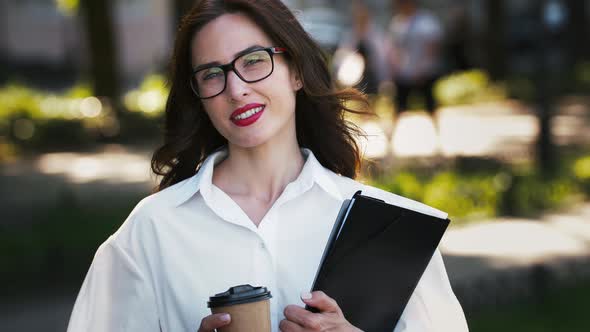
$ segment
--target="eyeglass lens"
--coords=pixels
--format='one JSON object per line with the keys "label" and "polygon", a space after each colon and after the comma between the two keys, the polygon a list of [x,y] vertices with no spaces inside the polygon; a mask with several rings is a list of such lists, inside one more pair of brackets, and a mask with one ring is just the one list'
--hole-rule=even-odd
{"label": "eyeglass lens", "polygon": [[[246,82],[254,82],[265,78],[271,74],[273,67],[271,56],[267,50],[258,50],[242,55],[233,62],[235,70],[240,78]],[[225,86],[226,75],[222,67],[209,67],[198,71],[194,74],[193,79],[197,89],[198,95],[202,98],[214,96],[222,92]]]}

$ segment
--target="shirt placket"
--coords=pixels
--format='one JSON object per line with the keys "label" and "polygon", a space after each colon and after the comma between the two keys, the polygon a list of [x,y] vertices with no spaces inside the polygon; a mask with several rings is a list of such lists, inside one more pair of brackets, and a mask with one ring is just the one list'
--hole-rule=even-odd
{"label": "shirt placket", "polygon": [[275,233],[277,220],[276,215],[276,210],[278,207],[273,205],[261,223],[257,231],[259,243],[258,244],[256,259],[256,266],[255,270],[257,274],[257,280],[264,280],[265,286],[270,289],[273,297],[271,301],[270,312],[273,324],[272,331],[278,330],[278,324],[277,319],[279,310],[278,306],[280,293],[278,292],[277,275],[275,265],[275,259],[276,237]]}
{"label": "shirt placket", "polygon": [[298,183],[291,183],[273,205],[265,216],[257,229],[260,240],[260,252],[265,252],[265,271],[260,273],[266,273],[266,277],[267,287],[270,288],[273,295],[271,302],[272,331],[278,331],[279,320],[282,316],[282,310],[285,308],[280,308],[279,304],[284,302],[281,298],[282,294],[279,290],[278,280],[277,261],[281,257],[277,257],[277,240],[278,236],[277,232],[281,214],[280,215],[281,206],[287,202],[294,199],[302,193],[303,187]]}

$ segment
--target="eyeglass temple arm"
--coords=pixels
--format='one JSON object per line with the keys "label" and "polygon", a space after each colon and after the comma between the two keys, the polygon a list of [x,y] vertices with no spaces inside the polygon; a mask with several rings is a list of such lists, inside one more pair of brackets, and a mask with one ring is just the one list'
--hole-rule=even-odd
{"label": "eyeglass temple arm", "polygon": [[286,52],[287,50],[286,48],[280,47],[270,47],[271,52],[275,54],[282,53]]}

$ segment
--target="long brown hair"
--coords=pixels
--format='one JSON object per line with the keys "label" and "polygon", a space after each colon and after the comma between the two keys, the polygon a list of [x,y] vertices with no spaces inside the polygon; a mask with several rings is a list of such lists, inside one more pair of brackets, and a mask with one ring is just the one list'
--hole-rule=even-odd
{"label": "long brown hair", "polygon": [[[323,166],[337,173],[351,178],[355,177],[360,166],[361,156],[355,137],[362,134],[360,129],[344,117],[345,112],[364,113],[368,106],[366,96],[354,89],[336,90],[328,68],[325,54],[306,32],[288,8],[279,0],[200,0],[183,19],[177,32],[171,67],[171,89],[167,100],[165,112],[165,143],[156,150],[152,158],[151,166],[154,173],[163,177],[156,191],[161,190],[194,175],[204,160],[217,149],[226,144],[227,140],[214,128],[201,103],[192,91],[189,82],[191,71],[191,40],[198,30],[221,15],[229,13],[241,13],[247,15],[266,33],[276,45],[287,49],[287,59],[304,85],[296,94],[296,128],[298,143],[303,147],[309,148]],[[348,106],[349,102],[356,102],[360,107],[356,110]]]}

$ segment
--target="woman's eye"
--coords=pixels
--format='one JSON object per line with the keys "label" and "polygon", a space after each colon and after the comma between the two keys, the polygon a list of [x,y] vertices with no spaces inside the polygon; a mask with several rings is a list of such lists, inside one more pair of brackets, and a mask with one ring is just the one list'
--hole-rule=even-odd
{"label": "woman's eye", "polygon": [[217,73],[209,73],[211,74],[207,74],[204,78],[206,80],[211,79],[217,76],[219,74]]}
{"label": "woman's eye", "polygon": [[246,55],[243,59],[243,64],[246,66],[255,64],[266,61],[268,57],[267,55],[260,52],[254,52],[256,53]]}
{"label": "woman's eye", "polygon": [[206,72],[203,76],[203,80],[207,80],[215,78],[223,74],[224,73],[220,70],[216,69],[215,70],[211,70]]}
{"label": "woman's eye", "polygon": [[248,65],[252,65],[262,61],[262,59],[260,58],[253,58],[249,59],[246,59],[245,64]]}

